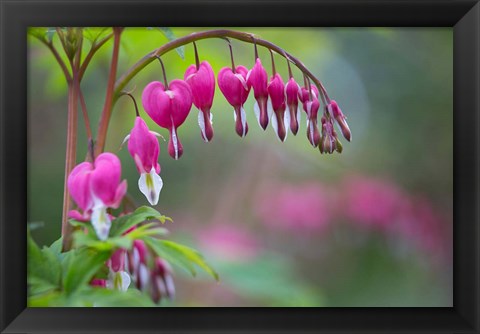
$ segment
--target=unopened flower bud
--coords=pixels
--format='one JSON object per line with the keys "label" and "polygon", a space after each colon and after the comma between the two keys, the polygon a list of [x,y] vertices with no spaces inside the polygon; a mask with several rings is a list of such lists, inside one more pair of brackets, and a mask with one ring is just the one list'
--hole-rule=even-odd
{"label": "unopened flower bud", "polygon": [[337,123],[341,130],[343,137],[349,141],[351,141],[351,132],[348,125],[346,121],[346,117],[343,114],[341,110],[335,100],[331,100],[329,104],[326,107],[327,110],[331,117],[336,120]]}

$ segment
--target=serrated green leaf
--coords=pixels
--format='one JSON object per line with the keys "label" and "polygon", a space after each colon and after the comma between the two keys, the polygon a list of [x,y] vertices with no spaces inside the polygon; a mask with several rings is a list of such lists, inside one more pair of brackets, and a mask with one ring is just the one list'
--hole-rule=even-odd
{"label": "serrated green leaf", "polygon": [[29,293],[36,293],[55,288],[60,286],[61,274],[61,266],[60,261],[50,248],[45,248],[42,250],[38,247],[31,237],[29,229],[27,231],[27,247],[28,257],[27,261],[28,285],[31,286]]}
{"label": "serrated green leaf", "polygon": [[58,256],[59,255],[62,253],[63,239],[63,237],[61,237],[55,241],[51,244],[49,248],[50,248],[52,252]]}
{"label": "serrated green leaf", "polygon": [[94,249],[98,251],[112,251],[118,248],[130,249],[133,243],[133,239],[127,236],[121,237],[113,237],[109,238],[105,241],[99,240],[90,233],[86,234],[82,231],[77,231],[73,233],[73,241],[76,248],[86,247]]}
{"label": "serrated green leaf", "polygon": [[112,224],[109,235],[112,236],[120,236],[129,229],[134,226],[140,223],[145,221],[154,219],[158,220],[163,223],[167,220],[171,220],[170,218],[166,217],[161,214],[156,210],[147,206],[143,206],[138,208],[132,213],[118,218],[113,221]]}
{"label": "serrated green leaf", "polygon": [[[167,27],[157,27],[157,29],[161,31],[168,40],[171,41],[176,39],[176,37],[171,29]],[[185,51],[184,46],[181,46],[176,48],[176,51],[178,54],[182,59],[183,61],[185,58]]]}
{"label": "serrated green leaf", "polygon": [[143,225],[142,225],[137,228],[126,235],[124,235],[132,240],[141,239],[143,239],[148,236],[163,236],[168,234],[168,230],[162,227],[159,227],[157,223],[148,223]]}
{"label": "serrated green leaf", "polygon": [[146,238],[145,241],[150,248],[159,256],[170,262],[186,269],[194,276],[197,275],[193,265],[196,265],[212,276],[218,281],[219,277],[215,270],[208,264],[199,252],[189,247],[167,240],[160,240],[152,238]]}
{"label": "serrated green leaf", "polygon": [[193,264],[186,258],[183,255],[176,252],[169,251],[169,249],[166,249],[163,245],[159,243],[153,238],[145,238],[144,240],[149,247],[153,250],[156,255],[161,257],[173,265],[181,268],[185,270],[193,276],[195,277],[197,273]]}
{"label": "serrated green leaf", "polygon": [[65,290],[67,294],[71,294],[81,288],[84,288],[94,275],[105,263],[108,260],[112,253],[111,251],[107,251],[101,252],[85,248],[84,249],[78,250],[72,255],[72,259],[69,261],[63,284]]}

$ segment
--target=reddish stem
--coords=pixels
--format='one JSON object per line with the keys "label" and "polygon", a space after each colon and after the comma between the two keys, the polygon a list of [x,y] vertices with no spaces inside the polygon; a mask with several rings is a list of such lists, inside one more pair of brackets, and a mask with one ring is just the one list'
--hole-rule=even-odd
{"label": "reddish stem", "polygon": [[68,251],[71,247],[72,240],[71,236],[73,228],[68,222],[68,213],[70,210],[72,205],[72,201],[69,194],[67,184],[68,177],[76,162],[76,155],[78,112],[77,106],[78,104],[78,85],[75,83],[78,79],[74,69],[74,75],[73,82],[69,82],[68,87],[68,110],[67,133],[65,165],[64,188],[63,208],[62,219],[63,251]]}
{"label": "reddish stem", "polygon": [[118,27],[113,27],[114,35],[114,43],[109,77],[107,85],[106,97],[98,128],[97,136],[97,140],[95,148],[95,156],[98,156],[104,149],[108,127],[111,115],[116,77],[118,62],[121,32],[122,32],[123,28]]}

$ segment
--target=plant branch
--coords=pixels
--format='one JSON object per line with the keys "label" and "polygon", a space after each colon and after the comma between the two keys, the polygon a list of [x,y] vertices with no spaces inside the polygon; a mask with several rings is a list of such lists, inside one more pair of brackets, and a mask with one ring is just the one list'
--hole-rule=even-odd
{"label": "plant branch", "polygon": [[79,74],[78,73],[80,83],[86,70],[90,62],[94,55],[107,41],[111,39],[111,37],[115,34],[111,33],[105,37],[98,42],[93,43],[82,64],[80,67]]}
{"label": "plant branch", "polygon": [[58,52],[51,42],[48,42],[45,40],[40,39],[50,50],[54,56],[57,62],[60,66],[62,70],[67,81],[67,82],[71,82],[72,78],[68,69],[66,65],[62,59]]}
{"label": "plant branch", "polygon": [[94,140],[93,139],[92,132],[90,122],[88,115],[87,108],[83,93],[80,86],[80,84],[77,80],[76,84],[77,86],[77,90],[79,98],[85,125],[86,130],[87,138],[89,142]]}
{"label": "plant branch", "polygon": [[95,148],[95,156],[98,156],[104,149],[109,122],[111,114],[114,96],[114,90],[117,70],[119,53],[120,41],[121,33],[124,28],[117,27],[113,27],[114,40],[114,44],[113,48],[110,72],[108,81],[105,101],[99,124],[98,128],[97,137],[97,142]]}
{"label": "plant branch", "polygon": [[183,45],[199,40],[211,38],[223,38],[227,37],[249,43],[258,44],[276,52],[291,61],[301,71],[313,81],[321,93],[322,100],[325,104],[330,101],[327,92],[323,85],[299,59],[293,56],[280,47],[266,40],[261,39],[250,33],[230,30],[209,30],[207,31],[197,32],[174,40],[149,53],[142,58],[122,75],[117,81],[115,85],[114,96],[114,103],[118,98],[120,93],[133,77],[134,77],[157,57],[162,55]]}
{"label": "plant branch", "polygon": [[70,210],[72,205],[72,201],[69,194],[67,183],[68,177],[76,162],[77,131],[78,105],[78,87],[77,83],[78,79],[74,68],[73,73],[73,82],[69,82],[68,87],[68,109],[67,132],[66,154],[65,159],[64,193],[63,203],[62,222],[63,251],[68,251],[71,247],[71,235],[73,230],[71,225],[68,222],[68,213]]}

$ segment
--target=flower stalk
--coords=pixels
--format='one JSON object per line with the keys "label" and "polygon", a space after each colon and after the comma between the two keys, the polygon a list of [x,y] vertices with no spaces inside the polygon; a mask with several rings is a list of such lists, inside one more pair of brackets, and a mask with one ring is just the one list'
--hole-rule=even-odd
{"label": "flower stalk", "polygon": [[68,223],[68,214],[72,205],[72,201],[70,197],[67,185],[67,180],[69,175],[76,163],[77,130],[78,126],[78,86],[76,82],[78,79],[74,71],[73,80],[68,83],[68,109],[66,151],[65,159],[64,194],[63,201],[62,222],[63,250],[66,251],[70,249],[72,241],[71,236],[74,228]]}
{"label": "flower stalk", "polygon": [[95,148],[95,156],[98,156],[104,150],[109,121],[110,121],[111,114],[114,97],[114,95],[119,95],[114,92],[118,63],[120,43],[120,39],[123,28],[119,27],[113,27],[114,40],[114,44],[113,48],[111,65],[107,87],[106,96],[105,101],[100,120],[98,128],[97,136],[97,140]]}
{"label": "flower stalk", "polygon": [[130,81],[133,78],[144,68],[158,57],[164,54],[179,47],[199,40],[211,38],[230,38],[263,46],[276,52],[284,57],[289,59],[303,74],[309,77],[318,88],[321,93],[320,95],[325,105],[329,103],[330,99],[325,88],[318,78],[316,78],[308,68],[297,58],[293,56],[280,47],[266,40],[258,38],[253,34],[244,32],[220,29],[221,30],[211,30],[194,33],[174,40],[149,53],[142,58],[122,75],[115,84],[114,95],[114,104],[121,92]]}

